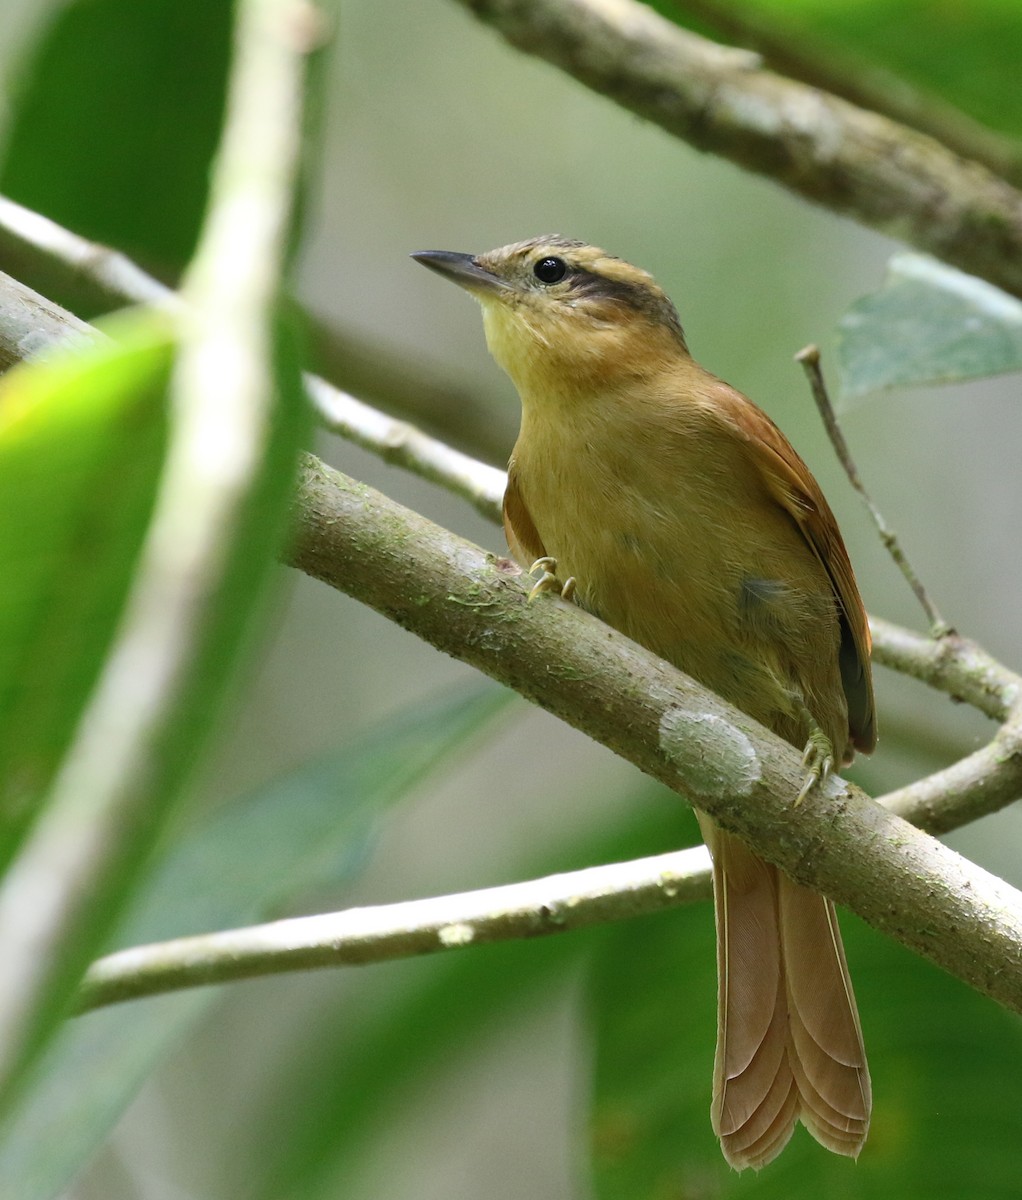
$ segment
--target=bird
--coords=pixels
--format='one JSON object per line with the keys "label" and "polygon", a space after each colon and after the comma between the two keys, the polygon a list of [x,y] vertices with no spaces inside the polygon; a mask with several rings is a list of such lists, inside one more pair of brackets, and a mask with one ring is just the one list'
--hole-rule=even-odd
{"label": "bird", "polygon": [[[533,593],[554,589],[706,686],[800,749],[807,772],[800,802],[837,766],[876,746],[876,722],[866,614],[837,521],[808,467],[766,412],[693,360],[675,306],[649,273],[597,247],[558,235],[543,235],[476,255],[446,251],[419,251],[411,257],[464,289],[481,304],[487,348],[515,385],[521,401],[521,427],[509,461],[502,516],[510,552],[524,568],[544,571]],[[725,1159],[734,1169],[762,1168],[782,1151],[800,1120],[819,1143],[842,1156],[857,1157],[867,1136],[873,1099],[859,1017],[833,903],[760,858],[742,840],[696,811],[713,864],[718,986],[717,1033],[710,1116]]]}

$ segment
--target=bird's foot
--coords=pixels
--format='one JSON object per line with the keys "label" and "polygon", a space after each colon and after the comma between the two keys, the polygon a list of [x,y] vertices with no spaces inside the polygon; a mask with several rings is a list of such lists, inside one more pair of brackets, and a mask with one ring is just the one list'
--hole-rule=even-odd
{"label": "bird's foot", "polygon": [[811,728],[808,740],[803,753],[802,763],[808,770],[805,780],[795,802],[796,806],[802,803],[813,789],[826,781],[834,767],[833,747],[829,739],[820,727],[814,723]]}
{"label": "bird's foot", "polygon": [[528,570],[529,575],[533,575],[538,571],[542,572],[538,580],[531,589],[528,595],[528,601],[532,602],[539,594],[546,592],[557,592],[564,600],[570,600],[575,590],[576,582],[575,577],[570,577],[562,583],[556,573],[557,565],[556,559],[547,556],[537,559]]}

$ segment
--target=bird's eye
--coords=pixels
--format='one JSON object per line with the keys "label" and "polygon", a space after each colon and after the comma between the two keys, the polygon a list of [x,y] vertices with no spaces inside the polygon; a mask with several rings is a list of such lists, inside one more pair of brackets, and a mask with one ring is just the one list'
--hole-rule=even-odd
{"label": "bird's eye", "polygon": [[539,281],[545,284],[553,284],[562,280],[567,272],[567,264],[559,257],[546,257],[537,261],[534,267],[534,274]]}

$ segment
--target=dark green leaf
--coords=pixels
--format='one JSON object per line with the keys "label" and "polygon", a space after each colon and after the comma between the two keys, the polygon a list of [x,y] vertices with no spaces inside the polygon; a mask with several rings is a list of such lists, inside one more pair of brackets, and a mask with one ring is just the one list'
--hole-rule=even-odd
{"label": "dark green leaf", "polygon": [[1022,370],[1022,303],[987,283],[921,254],[905,252],[893,256],[882,289],[857,301],[838,322],[838,355],[842,395],[852,398],[894,387],[958,381]]}
{"label": "dark green leaf", "polygon": [[[353,1029],[343,1006],[318,1027],[303,1059],[286,1063],[278,1080],[267,1086],[264,1116],[239,1156],[252,1180],[248,1194],[255,1200],[324,1200],[350,1194],[361,1173],[376,1156],[387,1154],[389,1122],[419,1095],[432,1074],[476,1050],[480,1039],[519,1014],[579,963],[608,931],[595,927],[564,938],[547,938],[482,946],[459,953],[397,965],[404,985]],[[637,802],[636,813],[644,816],[609,829],[579,830],[568,845],[537,848],[515,874],[522,879],[665,851],[699,837],[691,813],[672,796],[656,810]]]}
{"label": "dark green leaf", "polygon": [[227,0],[77,0],[61,7],[21,74],[21,85],[14,90],[0,190],[82,234],[112,244],[169,278],[175,278],[193,249],[205,203],[207,175],[221,122],[233,5]]}
{"label": "dark green leaf", "polygon": [[[504,706],[510,694],[492,687],[472,687],[386,720],[345,749],[311,763],[232,804],[212,820],[188,833],[170,854],[136,900],[115,941],[129,945],[190,932],[246,924],[273,916],[313,886],[351,880],[370,851],[377,822],[429,773],[451,764]],[[18,1116],[0,1136],[0,1195],[26,1200],[45,1200],[57,1194],[100,1144],[144,1079],[222,990],[207,988],[93,1012],[66,1025],[48,1051],[35,1088]]]}
{"label": "dark green leaf", "polygon": [[[727,4],[717,1],[711,7],[748,16],[773,29],[775,38],[827,72],[831,63],[858,85],[856,74],[874,75],[878,68],[895,79],[880,79],[880,86],[897,93],[900,80],[915,86],[923,95],[932,94],[997,130],[1022,138],[1022,91],[1016,86],[1021,37],[1016,0],[972,0],[968,4],[949,0],[731,0]],[[716,34],[709,17],[701,26],[690,16],[685,0],[654,0],[654,5],[668,17]],[[702,14],[703,4],[694,2],[691,13]]]}
{"label": "dark green leaf", "polygon": [[593,1115],[594,1176],[599,1200],[654,1200],[689,1196],[779,1198],[817,1196],[835,1200],[923,1200],[938,1195],[947,1200],[1012,1200],[1018,1193],[1015,1116],[1022,1105],[1022,1074],[1012,1066],[1022,1060],[1022,1022],[860,923],[842,921],[873,1075],[874,1113],[869,1139],[857,1164],[823,1150],[800,1128],[780,1157],[761,1172],[734,1173],[725,1163],[710,1128],[709,1113],[715,1021],[715,963],[712,914],[707,904],[634,923],[605,943],[591,986],[598,1044]]}

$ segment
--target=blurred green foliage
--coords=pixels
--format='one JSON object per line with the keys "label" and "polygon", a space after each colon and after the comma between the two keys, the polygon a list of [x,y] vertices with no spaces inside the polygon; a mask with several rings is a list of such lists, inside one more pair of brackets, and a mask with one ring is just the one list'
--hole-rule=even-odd
{"label": "blurred green foliage", "polygon": [[869,1054],[876,1104],[867,1144],[855,1165],[820,1148],[800,1126],[780,1158],[761,1171],[733,1172],[723,1160],[708,1121],[716,1023],[714,927],[709,912],[693,908],[648,918],[616,931],[601,944],[591,985],[597,1045],[592,1121],[596,1193],[600,1200],[658,1200],[662,1197],[774,1200],[795,1195],[826,1196],[830,1200],[875,1200],[927,1198],[1010,1200],[1017,1195],[1017,1148],[1012,1132],[1013,1116],[1022,1104],[1022,1075],[1004,1067],[1022,1058],[1022,1021],[854,919],[844,918],[842,925]]}
{"label": "blurred green foliage", "polygon": [[[451,766],[505,707],[510,693],[478,685],[441,698],[426,711],[415,705],[367,730],[350,745],[308,763],[237,800],[185,832],[153,872],[118,928],[112,944],[129,946],[279,917],[316,887],[350,882],[366,864],[386,810],[400,803],[431,772]],[[29,1100],[0,1134],[0,1193],[24,1200],[45,1200],[59,1193],[95,1152],[139,1087],[223,991],[209,987],[93,1012],[66,1026],[46,1055]]]}
{"label": "blurred green foliage", "polygon": [[146,0],[142,4],[113,0],[82,0],[55,8],[49,26],[15,78],[13,111],[6,130],[6,154],[0,172],[0,191],[87,237],[115,246],[169,281],[175,280],[193,250],[204,208],[207,176],[222,118],[233,6],[230,0]]}
{"label": "blurred green foliage", "polygon": [[[1017,86],[1019,43],[1019,10],[1015,0],[732,0],[722,7],[760,20],[801,54],[826,61],[828,54],[854,71],[856,60],[865,68],[889,71],[893,87],[899,79],[954,105],[994,129],[1022,138],[1022,93]],[[685,0],[654,0],[651,5],[670,18],[703,31],[712,31],[712,26],[690,16]]]}

